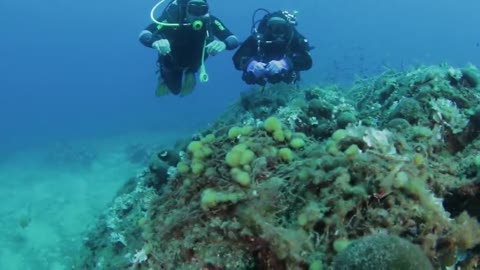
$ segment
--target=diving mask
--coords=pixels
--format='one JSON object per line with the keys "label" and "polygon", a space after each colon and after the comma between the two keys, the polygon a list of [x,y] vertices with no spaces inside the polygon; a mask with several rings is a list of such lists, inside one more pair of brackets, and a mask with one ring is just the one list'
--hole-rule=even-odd
{"label": "diving mask", "polygon": [[203,1],[197,1],[193,0],[188,2],[186,10],[188,15],[195,17],[201,17],[207,15],[209,11],[209,8],[207,3]]}
{"label": "diving mask", "polygon": [[284,19],[279,17],[273,17],[268,20],[267,25],[267,30],[266,32],[273,37],[276,38],[287,37],[290,32],[291,31],[289,23]]}

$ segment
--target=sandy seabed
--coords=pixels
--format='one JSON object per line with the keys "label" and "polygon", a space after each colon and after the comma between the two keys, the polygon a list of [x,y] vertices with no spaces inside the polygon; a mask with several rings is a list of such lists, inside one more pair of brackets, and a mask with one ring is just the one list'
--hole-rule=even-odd
{"label": "sandy seabed", "polygon": [[0,164],[0,244],[0,269],[7,270],[50,269],[48,270],[68,269],[82,242],[83,234],[89,227],[94,226],[97,218],[105,209],[123,183],[141,171],[146,165],[132,159],[133,151],[138,151],[136,158],[141,155],[143,149],[154,149],[169,148],[183,133],[144,133],[97,139],[58,143],[40,148],[26,150],[12,154]]}

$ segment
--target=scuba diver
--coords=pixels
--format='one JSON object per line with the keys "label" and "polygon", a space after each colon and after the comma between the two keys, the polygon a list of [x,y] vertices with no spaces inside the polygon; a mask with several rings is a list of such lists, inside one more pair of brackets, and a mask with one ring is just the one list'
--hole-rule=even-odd
{"label": "scuba diver", "polygon": [[215,55],[225,50],[234,50],[239,44],[237,37],[230,32],[219,19],[209,13],[209,6],[206,0],[170,0],[159,19],[154,16],[155,10],[166,0],[161,0],[152,10],[150,15],[153,22],[140,33],[139,40],[145,46],[156,49],[159,53],[158,61],[160,76],[156,92],[156,96],[162,96],[169,93],[184,96],[192,92],[196,82],[195,73],[200,70],[199,79],[203,82],[209,81],[204,62],[208,55]]}
{"label": "scuba diver", "polygon": [[[279,11],[271,13],[264,9],[257,9],[252,16],[252,27],[251,34],[235,53],[233,57],[233,61],[236,69],[243,71],[242,79],[248,84],[256,84],[264,86],[268,83],[277,83],[281,82],[290,83],[294,83],[300,79],[300,71],[311,69],[312,63],[312,59],[309,52],[312,48],[305,37],[298,32],[295,27],[297,24],[295,16],[285,11]],[[255,17],[258,11],[263,11],[267,13],[260,21],[255,21]]]}

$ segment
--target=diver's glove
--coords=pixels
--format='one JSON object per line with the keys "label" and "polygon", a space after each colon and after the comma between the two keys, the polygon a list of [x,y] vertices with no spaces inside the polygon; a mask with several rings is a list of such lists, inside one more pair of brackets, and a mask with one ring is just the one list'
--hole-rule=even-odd
{"label": "diver's glove", "polygon": [[169,41],[166,39],[161,39],[152,43],[152,48],[155,48],[161,55],[165,55],[169,53],[170,53],[171,50]]}
{"label": "diver's glove", "polygon": [[266,74],[267,70],[265,67],[268,65],[265,63],[254,60],[252,60],[247,67],[246,72],[249,72],[253,73],[256,78],[260,78],[264,76]]}
{"label": "diver's glove", "polygon": [[269,62],[266,68],[267,72],[271,74],[277,74],[285,70],[285,71],[289,69],[289,64],[288,64],[286,59],[284,58],[280,60],[273,60]]}
{"label": "diver's glove", "polygon": [[219,40],[215,40],[206,45],[206,52],[210,55],[215,55],[225,50],[226,48],[226,44],[223,42]]}

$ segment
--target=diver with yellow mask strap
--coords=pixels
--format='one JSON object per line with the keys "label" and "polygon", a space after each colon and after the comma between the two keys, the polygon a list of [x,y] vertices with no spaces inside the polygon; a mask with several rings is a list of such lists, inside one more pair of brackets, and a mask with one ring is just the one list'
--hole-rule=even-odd
{"label": "diver with yellow mask strap", "polygon": [[209,55],[215,55],[225,50],[234,50],[239,44],[237,37],[217,18],[210,13],[209,6],[206,0],[173,0],[168,3],[159,17],[155,17],[155,11],[165,0],[161,0],[151,11],[151,17],[153,22],[140,33],[139,40],[145,46],[156,49],[159,53],[158,61],[160,76],[156,92],[157,97],[170,93],[183,96],[190,94],[197,83],[195,75],[200,69],[200,81],[205,82],[209,80],[206,72],[204,62]]}

